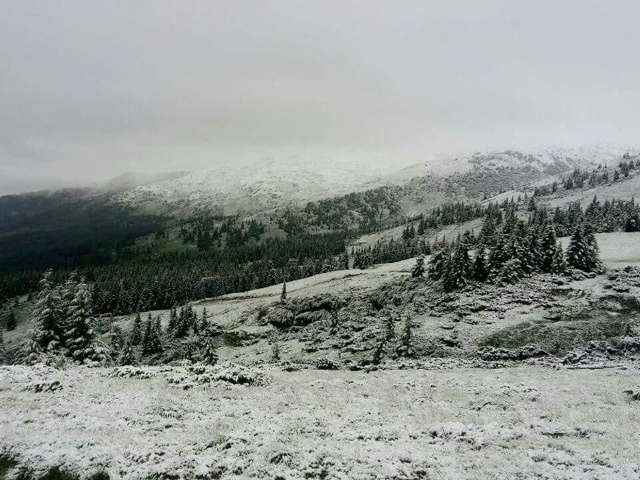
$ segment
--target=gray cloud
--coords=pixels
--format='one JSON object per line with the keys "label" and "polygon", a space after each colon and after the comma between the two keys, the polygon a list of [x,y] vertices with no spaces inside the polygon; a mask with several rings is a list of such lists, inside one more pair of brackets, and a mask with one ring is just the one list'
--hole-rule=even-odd
{"label": "gray cloud", "polygon": [[424,160],[439,152],[498,147],[606,142],[637,143],[640,120],[640,68],[635,58],[640,35],[637,23],[640,5],[633,1],[409,1],[218,1],[167,2],[155,1],[90,1],[40,2],[0,0],[0,192],[101,178],[132,169],[183,169],[234,161],[237,157],[258,162],[267,156],[291,154],[389,162],[401,165]]}

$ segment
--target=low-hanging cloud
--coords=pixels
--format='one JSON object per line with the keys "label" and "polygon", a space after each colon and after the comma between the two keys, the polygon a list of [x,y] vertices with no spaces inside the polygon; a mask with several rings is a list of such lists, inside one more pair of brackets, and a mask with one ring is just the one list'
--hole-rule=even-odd
{"label": "low-hanging cloud", "polygon": [[409,1],[252,2],[239,0],[214,2],[112,1],[18,2],[7,0],[0,5],[0,193],[103,178],[129,170],[187,169],[244,159],[256,162],[280,152],[363,161],[370,159],[402,165],[426,160],[436,152],[483,148],[607,142],[636,143],[640,118],[640,68],[635,60],[640,31],[637,25],[640,4],[632,1]]}

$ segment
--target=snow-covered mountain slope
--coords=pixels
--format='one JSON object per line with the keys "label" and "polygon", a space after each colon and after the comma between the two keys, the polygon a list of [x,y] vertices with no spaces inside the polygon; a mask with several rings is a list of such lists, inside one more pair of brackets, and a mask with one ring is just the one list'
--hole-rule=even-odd
{"label": "snow-covered mountain slope", "polygon": [[[228,214],[240,212],[250,213],[290,205],[300,205],[308,201],[338,196],[390,184],[401,185],[416,177],[433,176],[453,185],[459,182],[472,196],[478,194],[482,185],[504,186],[510,188],[541,181],[567,172],[575,168],[592,168],[600,164],[610,164],[618,161],[629,148],[604,146],[572,149],[552,148],[530,152],[511,150],[443,156],[432,161],[397,169],[392,166],[383,168],[361,163],[333,163],[325,160],[303,161],[299,159],[267,160],[257,164],[233,163],[214,167],[135,186],[119,193],[116,200],[122,204],[157,213],[188,215],[201,210],[217,208]],[[469,175],[479,182],[478,189],[470,185]]]}
{"label": "snow-covered mountain slope", "polygon": [[633,147],[609,145],[599,145],[573,148],[551,147],[535,150],[509,150],[485,152],[476,152],[463,155],[449,155],[438,158],[438,163],[447,163],[462,173],[466,170],[497,171],[503,169],[528,169],[533,172],[555,175],[576,168],[593,168],[599,165],[608,165],[617,164],[625,153],[639,153],[640,149]]}
{"label": "snow-covered mountain slope", "polygon": [[215,207],[223,207],[225,215],[240,212],[252,212],[284,206],[304,203],[311,200],[332,197],[394,183],[403,183],[420,173],[420,168],[407,168],[395,173],[391,167],[386,169],[360,164],[329,164],[322,162],[305,162],[290,160],[271,160],[255,165],[236,163],[192,172],[181,177],[137,186],[119,194],[117,200],[121,203],[155,212],[187,214],[200,210]]}

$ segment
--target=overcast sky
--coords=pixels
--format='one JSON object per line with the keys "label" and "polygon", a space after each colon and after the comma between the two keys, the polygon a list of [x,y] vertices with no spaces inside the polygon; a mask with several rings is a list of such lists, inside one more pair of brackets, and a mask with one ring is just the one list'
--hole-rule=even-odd
{"label": "overcast sky", "polygon": [[435,153],[493,148],[604,143],[640,144],[640,1],[553,0],[455,1],[229,1],[50,1],[0,0],[0,192],[5,193],[60,183],[100,179],[130,170],[177,170],[289,155],[331,159],[369,159],[403,165],[427,160]]}

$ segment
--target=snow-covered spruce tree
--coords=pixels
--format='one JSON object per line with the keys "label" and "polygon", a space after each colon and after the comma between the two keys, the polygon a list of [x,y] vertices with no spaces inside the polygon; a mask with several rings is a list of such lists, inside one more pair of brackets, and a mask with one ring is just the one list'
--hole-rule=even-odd
{"label": "snow-covered spruce tree", "polygon": [[522,277],[523,273],[521,264],[520,259],[516,258],[511,258],[504,263],[499,270],[495,279],[498,283],[507,284],[514,284]]}
{"label": "snow-covered spruce tree", "polygon": [[188,329],[188,323],[186,317],[186,308],[184,307],[180,307],[177,313],[177,317],[174,330],[173,328],[173,334],[175,338],[182,338],[186,336]]}
{"label": "snow-covered spruce tree", "polygon": [[134,350],[134,347],[129,340],[125,345],[118,360],[118,363],[123,366],[128,365],[134,365],[136,362],[136,358]]}
{"label": "snow-covered spruce tree", "polygon": [[382,360],[384,354],[385,344],[386,343],[384,338],[381,338],[378,342],[374,351],[372,362],[375,365],[379,365]]}
{"label": "snow-covered spruce tree", "polygon": [[33,321],[35,329],[33,335],[33,339],[43,351],[48,351],[56,350],[61,347],[62,333],[62,324],[64,313],[64,308],[60,288],[52,284],[52,270],[47,270],[43,276],[39,284],[39,289],[35,308],[33,314]]}
{"label": "snow-covered spruce tree", "polygon": [[278,340],[274,338],[271,342],[271,361],[274,362],[279,362],[281,358],[280,353],[280,349]]}
{"label": "snow-covered spruce tree", "polygon": [[210,329],[210,324],[208,318],[207,310],[205,306],[202,312],[201,319],[198,330],[200,335],[207,335]]}
{"label": "snow-covered spruce tree", "polygon": [[407,315],[404,320],[403,328],[402,333],[400,340],[400,345],[398,349],[398,353],[403,356],[409,357],[413,356],[414,352],[412,338],[413,340],[413,323],[409,315]]}
{"label": "snow-covered spruce tree", "polygon": [[591,231],[585,231],[584,225],[580,224],[575,229],[566,252],[566,262],[568,266],[574,268],[587,272],[595,271],[601,267],[601,263],[598,254],[598,246],[595,237]]}
{"label": "snow-covered spruce tree", "polygon": [[385,340],[388,342],[392,341],[395,337],[395,332],[394,319],[392,315],[388,313],[385,319]]}
{"label": "snow-covered spruce tree", "polygon": [[135,317],[130,337],[130,341],[131,345],[136,346],[140,345],[142,341],[142,322],[141,317],[139,311]]}
{"label": "snow-covered spruce tree", "polygon": [[496,242],[493,246],[490,251],[488,262],[489,266],[490,276],[496,276],[504,263],[511,258],[511,252],[505,236],[498,232]]}
{"label": "snow-covered spruce tree", "polygon": [[207,339],[204,344],[204,346],[200,353],[200,357],[202,362],[208,365],[215,365],[218,361],[218,356],[214,345],[212,339]]}
{"label": "snow-covered spruce tree", "polygon": [[127,342],[126,338],[120,326],[114,325],[111,334],[111,347],[112,351],[117,352],[121,352]]}
{"label": "snow-covered spruce tree", "polygon": [[535,225],[531,225],[528,230],[525,239],[523,247],[523,254],[521,258],[522,262],[522,266],[524,273],[528,274],[537,272],[541,270],[543,262],[543,257],[540,231]]}
{"label": "snow-covered spruce tree", "polygon": [[428,269],[428,276],[434,280],[438,280],[441,279],[448,264],[450,255],[449,249],[447,245],[444,245],[443,247],[435,251],[435,252],[432,256]]}
{"label": "snow-covered spruce tree", "polygon": [[91,293],[83,278],[75,286],[75,295],[68,309],[68,317],[65,322],[64,343],[68,354],[76,360],[81,362],[87,356],[92,353],[89,348],[93,341],[93,332],[90,326],[90,319],[92,311],[92,307],[91,302],[92,298]]}
{"label": "snow-covered spruce tree", "polygon": [[466,244],[463,241],[456,246],[453,254],[446,267],[443,276],[443,286],[448,292],[462,287],[466,285],[471,277],[471,261]]}
{"label": "snow-covered spruce tree", "polygon": [[561,241],[557,241],[555,249],[553,255],[550,270],[548,270],[552,273],[559,274],[565,271],[567,266],[565,260],[562,246],[560,242]]}
{"label": "snow-covered spruce tree", "polygon": [[557,252],[557,241],[554,226],[550,223],[546,223],[543,228],[541,242],[540,246],[542,258],[541,271],[548,273],[553,271],[554,258]]}
{"label": "snow-covered spruce tree", "polygon": [[425,260],[423,255],[421,255],[417,257],[416,262],[412,270],[412,277],[415,278],[420,278],[424,275],[425,271]]}
{"label": "snow-covered spruce tree", "polygon": [[153,355],[162,351],[162,345],[160,336],[156,328],[154,321],[150,318],[144,323],[144,332],[142,342],[142,355],[145,356]]}
{"label": "snow-covered spruce tree", "polygon": [[593,227],[590,225],[586,225],[584,230],[585,238],[587,244],[589,249],[589,255],[590,265],[593,271],[601,270],[603,268],[603,264],[599,256],[599,246],[596,239]]}
{"label": "snow-covered spruce tree", "polygon": [[162,327],[161,319],[160,316],[157,316],[154,321],[154,334],[159,338],[161,338],[163,332]]}
{"label": "snow-covered spruce tree", "polygon": [[489,273],[489,268],[487,260],[486,253],[484,247],[480,246],[477,251],[475,259],[473,265],[472,273],[473,279],[480,282],[484,282],[487,280]]}
{"label": "snow-covered spruce tree", "polygon": [[170,332],[174,332],[176,328],[177,324],[177,320],[178,320],[176,308],[174,305],[170,310],[170,316],[168,324],[167,329]]}
{"label": "snow-covered spruce tree", "polygon": [[149,319],[144,322],[142,341],[142,355],[145,356],[152,354],[151,349],[153,329],[152,321]]}

